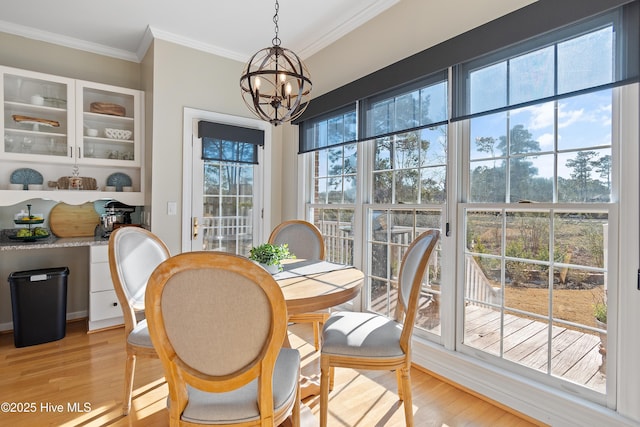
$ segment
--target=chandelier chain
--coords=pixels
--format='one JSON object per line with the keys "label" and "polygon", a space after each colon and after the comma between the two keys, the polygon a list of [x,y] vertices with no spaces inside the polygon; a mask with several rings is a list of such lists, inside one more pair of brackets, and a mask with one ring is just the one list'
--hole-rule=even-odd
{"label": "chandelier chain", "polygon": [[278,24],[279,17],[278,16],[279,8],[279,4],[277,0],[276,0],[275,5],[275,13],[273,17],[273,21],[275,25],[275,36],[272,40],[272,44],[275,46],[280,46],[281,41],[279,37],[278,36],[279,29]]}

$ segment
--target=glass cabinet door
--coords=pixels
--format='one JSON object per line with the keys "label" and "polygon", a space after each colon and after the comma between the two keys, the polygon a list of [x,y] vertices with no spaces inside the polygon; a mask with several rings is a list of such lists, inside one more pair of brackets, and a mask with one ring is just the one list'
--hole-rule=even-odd
{"label": "glass cabinet door", "polygon": [[79,136],[80,155],[83,163],[119,166],[135,166],[140,164],[139,153],[140,138],[139,125],[140,93],[133,90],[129,91],[121,88],[115,89],[104,85],[81,83],[76,91],[79,97],[77,104],[82,106],[81,116],[78,120],[77,132]]}
{"label": "glass cabinet door", "polygon": [[69,141],[73,141],[73,126],[70,122],[70,109],[74,108],[68,104],[73,102],[73,80],[61,78],[46,78],[36,73],[15,74],[10,72],[4,72],[2,78],[4,142],[2,146],[5,157],[23,160],[45,160],[59,162],[68,162],[75,154]]}

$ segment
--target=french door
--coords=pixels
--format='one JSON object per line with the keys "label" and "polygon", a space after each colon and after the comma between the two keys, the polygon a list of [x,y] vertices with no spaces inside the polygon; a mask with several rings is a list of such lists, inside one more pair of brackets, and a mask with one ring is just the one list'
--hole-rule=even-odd
{"label": "french door", "polygon": [[198,110],[185,109],[185,125],[184,142],[185,166],[183,174],[183,251],[220,251],[247,256],[251,247],[259,243],[262,238],[263,209],[265,204],[262,187],[264,182],[264,148],[258,148],[258,164],[246,164],[202,159],[202,140],[198,137],[197,124],[199,120],[205,120],[242,127],[246,121],[249,128],[255,120],[244,119]]}

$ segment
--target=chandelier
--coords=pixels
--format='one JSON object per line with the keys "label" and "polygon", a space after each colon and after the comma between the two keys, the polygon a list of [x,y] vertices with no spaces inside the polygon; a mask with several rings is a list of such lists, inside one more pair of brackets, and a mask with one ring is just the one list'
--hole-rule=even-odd
{"label": "chandelier", "polygon": [[301,115],[307,107],[312,85],[307,67],[293,51],[280,46],[281,41],[278,36],[278,16],[279,4],[276,0],[273,21],[275,25],[275,36],[272,40],[272,47],[262,49],[254,54],[247,63],[240,79],[240,86],[244,102],[256,116],[276,126],[284,122],[293,120]]}

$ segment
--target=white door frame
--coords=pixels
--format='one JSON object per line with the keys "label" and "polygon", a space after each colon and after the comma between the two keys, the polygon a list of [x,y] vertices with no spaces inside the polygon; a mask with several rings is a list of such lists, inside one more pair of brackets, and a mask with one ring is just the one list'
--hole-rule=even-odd
{"label": "white door frame", "polygon": [[193,139],[197,137],[197,120],[203,120],[243,127],[257,129],[264,131],[265,140],[264,151],[261,161],[261,175],[254,177],[254,197],[255,207],[262,210],[261,221],[253,225],[254,245],[259,243],[264,233],[264,224],[270,224],[271,201],[265,189],[271,187],[271,152],[272,142],[271,125],[267,122],[256,119],[235,116],[203,110],[185,107],[183,113],[183,138],[182,193],[182,211],[181,252],[191,252],[192,204],[192,181]]}

